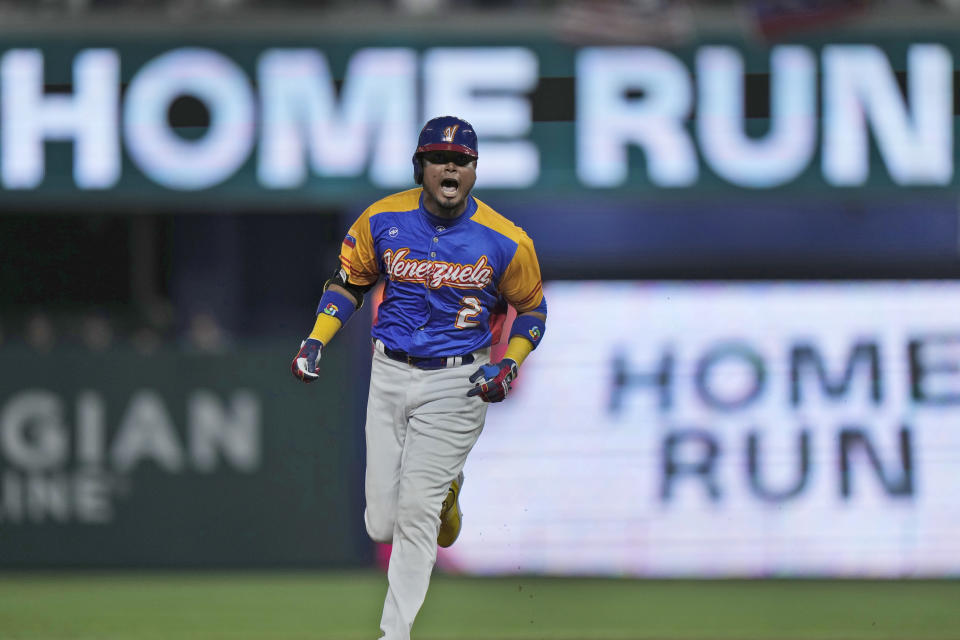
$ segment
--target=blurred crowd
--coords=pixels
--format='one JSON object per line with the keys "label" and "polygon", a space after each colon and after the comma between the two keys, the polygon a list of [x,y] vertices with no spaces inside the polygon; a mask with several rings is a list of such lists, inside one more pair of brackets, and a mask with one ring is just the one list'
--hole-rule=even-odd
{"label": "blurred crowd", "polygon": [[[41,352],[79,348],[97,352],[126,347],[148,354],[170,345],[207,352],[225,351],[238,342],[282,340],[310,319],[323,282],[330,276],[345,223],[332,212],[313,211],[306,213],[202,213],[70,214],[33,212],[0,214],[0,236],[3,240],[3,266],[0,270],[0,348],[25,348]],[[312,237],[317,245],[314,251],[289,256],[290,238]]]}
{"label": "blurred crowd", "polygon": [[94,352],[102,352],[117,348],[134,350],[143,355],[150,355],[173,343],[183,349],[221,354],[231,346],[233,338],[212,312],[198,312],[191,315],[184,330],[178,331],[174,324],[174,313],[168,303],[161,305],[145,317],[141,314],[133,315],[127,311],[94,309],[81,312],[65,312],[52,309],[34,309],[24,314],[15,313],[0,319],[0,350],[6,347],[25,348],[45,354],[63,350],[82,349]]}
{"label": "blurred crowd", "polygon": [[478,9],[513,7],[548,8],[557,4],[555,0],[335,0],[1,0],[0,4],[3,8],[26,11],[49,10],[108,12],[115,11],[160,10],[179,11],[188,10],[207,11],[258,10],[296,11],[318,11],[344,9],[419,11],[455,7]]}
{"label": "blurred crowd", "polygon": [[917,14],[960,12],[960,0],[0,0],[0,23],[15,16],[42,21],[53,15],[68,15],[76,18],[137,20],[141,16],[154,21],[158,15],[177,22],[190,21],[201,25],[204,20],[243,23],[246,17],[257,21],[269,15],[285,20],[306,18],[330,21],[340,14],[348,25],[371,25],[388,20],[393,28],[405,28],[397,19],[442,15],[449,25],[459,20],[469,25],[478,13],[513,26],[522,14],[526,24],[535,24],[576,45],[594,42],[614,44],[642,43],[671,45],[693,38],[699,30],[721,20],[735,23],[742,31],[770,40],[800,32],[879,16],[896,21]]}
{"label": "blurred crowd", "polygon": [[563,10],[567,9],[609,11],[611,6],[654,14],[678,10],[688,10],[700,8],[741,8],[753,12],[800,13],[837,11],[853,5],[865,9],[887,8],[904,9],[925,5],[960,9],[960,0],[0,0],[0,8],[24,11],[51,10],[105,12],[118,11],[157,10],[181,11],[186,10],[209,11],[257,10],[302,11],[319,11],[343,9],[383,10],[417,13],[454,9],[479,10]]}
{"label": "blurred crowd", "polygon": [[103,352],[115,349],[132,349],[143,355],[151,355],[166,347],[173,345],[183,349],[222,354],[236,339],[211,311],[198,311],[190,314],[184,327],[178,329],[173,306],[167,301],[158,301],[157,305],[145,313],[120,308],[108,310],[101,308],[67,311],[54,307],[33,309],[10,313],[0,319],[0,348],[23,348],[44,354],[79,349],[95,352]]}
{"label": "blurred crowd", "polygon": [[104,352],[114,349],[132,349],[143,355],[151,355],[166,347],[174,345],[182,349],[214,353],[225,352],[236,340],[211,310],[190,312],[184,327],[178,327],[176,314],[170,301],[157,300],[150,308],[137,310],[117,307],[108,309],[97,306],[81,309],[65,310],[54,305],[10,312],[0,319],[0,348],[23,348],[44,354],[79,349],[95,352]]}

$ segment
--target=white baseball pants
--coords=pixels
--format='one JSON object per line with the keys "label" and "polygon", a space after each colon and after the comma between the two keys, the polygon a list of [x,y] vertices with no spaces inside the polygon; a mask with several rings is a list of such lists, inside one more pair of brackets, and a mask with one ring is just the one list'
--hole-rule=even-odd
{"label": "white baseball pants", "polygon": [[385,640],[409,640],[413,622],[424,601],[436,559],[440,509],[451,482],[462,469],[469,453],[481,433],[488,404],[476,397],[467,397],[466,393],[475,385],[468,378],[479,366],[489,361],[489,349],[476,353],[472,364],[425,371],[394,360],[374,349],[366,422],[366,529],[373,540],[393,544],[388,570],[388,587],[380,626]]}

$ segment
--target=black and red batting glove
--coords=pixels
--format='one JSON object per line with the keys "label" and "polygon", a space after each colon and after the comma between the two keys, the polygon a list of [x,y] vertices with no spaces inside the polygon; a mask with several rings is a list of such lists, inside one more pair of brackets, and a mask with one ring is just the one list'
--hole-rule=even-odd
{"label": "black and red batting glove", "polygon": [[507,358],[497,363],[493,363],[481,366],[468,380],[477,384],[466,396],[479,396],[484,402],[499,402],[505,399],[511,389],[511,383],[518,375],[518,366],[514,360]]}
{"label": "black and red batting glove", "polygon": [[319,340],[309,338],[302,342],[300,350],[294,359],[291,365],[291,369],[294,376],[303,382],[308,383],[316,380],[319,376],[317,370],[318,362],[321,354],[322,344]]}

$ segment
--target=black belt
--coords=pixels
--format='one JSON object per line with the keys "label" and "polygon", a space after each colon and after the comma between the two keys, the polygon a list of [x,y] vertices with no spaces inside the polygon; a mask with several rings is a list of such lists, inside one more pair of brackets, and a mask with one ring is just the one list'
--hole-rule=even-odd
{"label": "black belt", "polygon": [[437,369],[470,364],[474,362],[474,358],[473,354],[468,354],[460,356],[446,356],[424,357],[413,356],[402,351],[388,348],[380,341],[376,341],[377,348],[385,355],[389,358],[421,369]]}

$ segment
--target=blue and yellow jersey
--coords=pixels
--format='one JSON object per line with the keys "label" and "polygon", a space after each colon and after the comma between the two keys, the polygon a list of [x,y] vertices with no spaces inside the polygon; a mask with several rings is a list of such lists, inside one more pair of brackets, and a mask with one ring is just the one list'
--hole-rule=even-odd
{"label": "blue and yellow jersey", "polygon": [[340,262],[351,284],[372,285],[383,275],[385,279],[383,297],[372,333],[388,347],[422,357],[461,355],[489,346],[498,340],[508,302],[520,313],[536,309],[543,299],[540,269],[532,241],[524,231],[473,196],[468,197],[466,211],[456,219],[445,219],[432,215],[422,206],[421,187],[389,196],[371,205],[351,227],[341,246]]}

